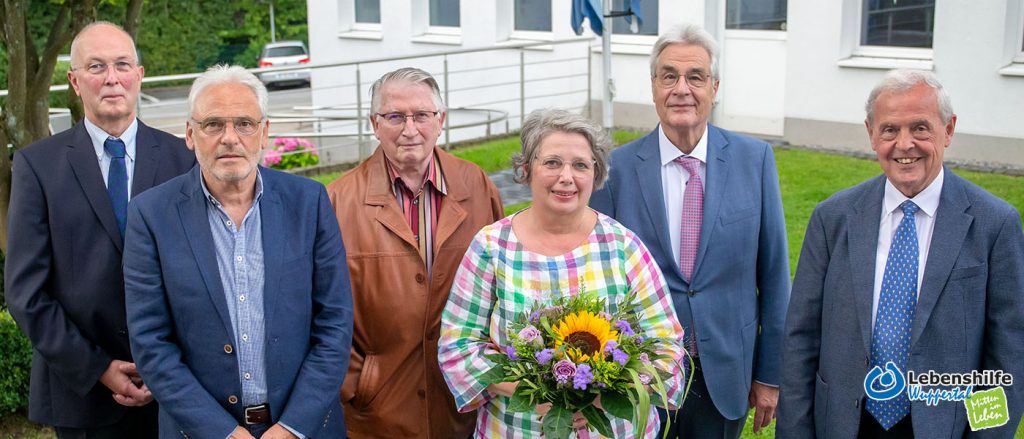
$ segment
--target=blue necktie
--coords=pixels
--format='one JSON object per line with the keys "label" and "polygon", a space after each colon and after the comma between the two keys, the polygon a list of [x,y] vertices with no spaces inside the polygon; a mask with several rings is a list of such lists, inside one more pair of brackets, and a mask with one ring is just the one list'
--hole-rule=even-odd
{"label": "blue necktie", "polygon": [[[871,353],[872,365],[884,368],[887,362],[892,362],[905,372],[909,353],[912,324],[916,307],[919,252],[915,218],[914,214],[920,208],[908,199],[900,207],[905,215],[898,226],[889,251],[883,276],[872,340]],[[875,418],[884,429],[888,430],[906,416],[910,411],[910,403],[905,391],[896,397],[888,400],[880,401],[868,398],[866,408]]]}
{"label": "blue necktie", "polygon": [[107,183],[107,191],[112,203],[114,212],[122,239],[124,238],[128,200],[128,180],[125,159],[126,148],[124,142],[116,138],[108,138],[104,143],[104,148],[111,157],[111,161],[109,165]]}

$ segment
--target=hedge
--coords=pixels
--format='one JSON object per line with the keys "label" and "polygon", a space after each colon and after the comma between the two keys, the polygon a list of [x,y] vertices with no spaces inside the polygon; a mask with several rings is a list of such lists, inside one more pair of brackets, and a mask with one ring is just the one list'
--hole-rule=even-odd
{"label": "hedge", "polygon": [[0,415],[13,412],[19,409],[27,407],[32,353],[31,344],[18,328],[7,310],[1,310],[0,315]]}

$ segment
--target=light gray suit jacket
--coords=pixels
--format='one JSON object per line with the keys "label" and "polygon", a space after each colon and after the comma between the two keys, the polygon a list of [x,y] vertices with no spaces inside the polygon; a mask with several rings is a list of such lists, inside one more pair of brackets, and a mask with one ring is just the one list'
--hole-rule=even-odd
{"label": "light gray suit jacket", "polygon": [[[865,397],[863,383],[869,368],[875,259],[885,181],[884,175],[839,192],[817,206],[809,222],[795,279],[786,326],[777,432],[778,438],[856,438]],[[1012,206],[946,169],[930,247],[913,324],[908,369],[917,372],[967,373],[976,370],[1004,370],[1018,380],[1024,379],[1024,239],[1020,215]],[[985,437],[1012,437],[1024,407],[1024,381],[1005,388],[1011,421],[1003,427],[970,432],[963,402],[940,402],[936,407],[912,401],[911,414],[916,438]]]}

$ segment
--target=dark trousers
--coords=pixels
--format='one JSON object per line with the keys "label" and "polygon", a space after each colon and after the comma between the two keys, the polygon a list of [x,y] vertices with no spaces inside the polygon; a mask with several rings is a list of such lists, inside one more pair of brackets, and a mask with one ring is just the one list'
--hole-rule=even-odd
{"label": "dark trousers", "polygon": [[866,409],[862,409],[862,413],[858,435],[858,439],[914,439],[912,423],[910,414],[909,414],[888,430],[884,430],[875,418]]}
{"label": "dark trousers", "polygon": [[159,436],[157,421],[157,404],[153,402],[144,407],[128,409],[123,417],[117,422],[111,425],[93,428],[78,428],[54,427],[58,439],[92,439],[155,438]]}
{"label": "dark trousers", "polygon": [[662,433],[658,434],[659,439],[666,428],[666,417],[671,414],[671,423],[668,427],[668,438],[685,439],[739,439],[746,420],[746,416],[736,420],[730,420],[725,418],[714,405],[707,388],[700,365],[699,358],[695,358],[692,383],[681,410],[668,413],[662,409],[658,408]]}

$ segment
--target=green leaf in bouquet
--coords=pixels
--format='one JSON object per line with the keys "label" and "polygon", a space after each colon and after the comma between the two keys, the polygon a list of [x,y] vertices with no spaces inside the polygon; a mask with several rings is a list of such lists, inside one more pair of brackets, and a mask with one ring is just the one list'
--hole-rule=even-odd
{"label": "green leaf in bouquet", "polygon": [[557,404],[553,404],[550,410],[544,416],[542,423],[542,428],[544,436],[549,439],[568,439],[569,435],[573,432],[572,423],[573,425],[573,412]]}
{"label": "green leaf in bouquet", "polygon": [[494,353],[490,354],[485,354],[483,357],[492,362],[501,365],[506,359],[507,361],[507,356],[503,354],[497,354]]}
{"label": "green leaf in bouquet", "polygon": [[520,394],[517,387],[517,390],[510,399],[507,408],[507,410],[514,413],[525,412],[533,410],[536,405],[532,401],[533,398]]}
{"label": "green leaf in bouquet", "polygon": [[479,378],[482,384],[486,385],[495,384],[501,383],[506,381],[504,369],[502,365],[499,364],[494,367],[483,374]]}
{"label": "green leaf in bouquet", "polygon": [[581,412],[586,419],[589,425],[593,427],[601,435],[605,437],[613,437],[614,435],[610,421],[603,411],[592,405],[588,405],[581,410]]}
{"label": "green leaf in bouquet", "polygon": [[627,395],[616,392],[605,392],[601,394],[601,405],[609,414],[618,418],[632,421],[634,417],[634,406]]}
{"label": "green leaf in bouquet", "polygon": [[648,419],[650,408],[650,397],[646,390],[644,385],[640,379],[637,371],[633,369],[627,369],[631,378],[635,385],[637,401],[636,408],[636,422],[633,424],[636,437],[642,437],[645,430]]}

